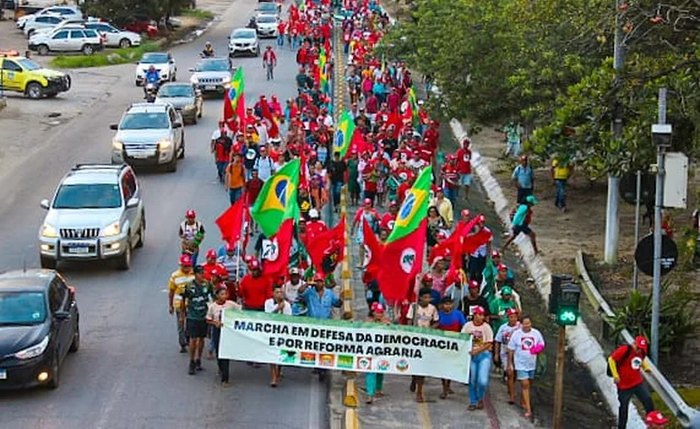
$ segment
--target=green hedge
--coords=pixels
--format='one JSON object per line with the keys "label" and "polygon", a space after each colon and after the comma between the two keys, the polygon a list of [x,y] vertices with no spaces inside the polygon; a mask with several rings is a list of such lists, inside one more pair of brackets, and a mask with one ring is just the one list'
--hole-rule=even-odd
{"label": "green hedge", "polygon": [[52,67],[61,68],[77,68],[96,67],[137,62],[145,52],[157,51],[161,49],[161,43],[155,42],[147,42],[137,47],[118,49],[110,49],[91,55],[61,55],[52,59],[50,63]]}

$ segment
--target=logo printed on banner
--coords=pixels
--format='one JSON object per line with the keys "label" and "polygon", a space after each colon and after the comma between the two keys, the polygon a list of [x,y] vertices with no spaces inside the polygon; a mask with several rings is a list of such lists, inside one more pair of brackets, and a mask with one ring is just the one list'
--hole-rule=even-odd
{"label": "logo printed on banner", "polygon": [[351,355],[338,355],[337,360],[337,367],[340,368],[347,369],[351,369],[355,366],[353,366],[354,362],[354,357]]}
{"label": "logo printed on banner", "polygon": [[357,369],[366,370],[367,370],[371,369],[372,363],[372,359],[373,358],[369,357],[362,356],[357,358]]}
{"label": "logo printed on banner", "polygon": [[316,363],[316,355],[315,353],[305,352],[301,352],[301,354],[300,363],[306,365],[315,365]]}
{"label": "logo printed on banner", "polygon": [[388,371],[390,368],[390,363],[388,360],[384,359],[380,360],[377,366],[377,369],[380,371]]}
{"label": "logo printed on banner", "polygon": [[414,265],[416,261],[416,251],[412,248],[407,248],[402,251],[400,260],[401,268],[404,272],[408,274],[412,272]]}
{"label": "logo printed on banner", "polygon": [[277,238],[272,239],[274,240],[269,240],[265,239],[262,243],[262,250],[261,254],[263,260],[274,261],[279,257],[279,246]]}
{"label": "logo printed on banner", "polygon": [[281,350],[280,352],[279,361],[282,363],[289,364],[293,364],[297,363],[297,358],[298,356],[296,352],[288,350]]}
{"label": "logo printed on banner", "polygon": [[396,364],[396,368],[398,371],[403,372],[407,371],[409,368],[409,362],[405,359],[399,359]]}
{"label": "logo printed on banner", "polygon": [[333,354],[321,354],[319,357],[319,364],[320,366],[329,367],[334,367],[335,365],[335,355]]}

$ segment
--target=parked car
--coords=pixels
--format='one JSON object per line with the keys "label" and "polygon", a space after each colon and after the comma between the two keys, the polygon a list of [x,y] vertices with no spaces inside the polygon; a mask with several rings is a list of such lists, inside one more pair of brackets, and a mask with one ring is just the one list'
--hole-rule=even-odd
{"label": "parked car", "polygon": [[256,29],[257,33],[260,38],[273,37],[273,38],[277,36],[278,30],[277,28],[279,21],[276,15],[260,14],[256,16]]}
{"label": "parked car", "polygon": [[169,103],[180,113],[185,123],[189,123],[196,124],[198,118],[202,118],[203,101],[202,92],[189,83],[172,83],[166,83],[159,88],[155,103]]}
{"label": "parked car", "polygon": [[152,64],[159,73],[161,82],[174,81],[176,80],[177,68],[175,61],[171,54],[168,52],[151,52],[145,53],[137,63],[135,74],[135,83],[137,87],[143,84],[146,71],[147,71]]}
{"label": "parked car", "polygon": [[44,97],[50,98],[55,97],[58,93],[68,91],[71,85],[71,80],[69,75],[53,70],[44,68],[39,64],[32,60],[22,56],[14,55],[7,55],[0,53],[0,73],[2,73],[2,78],[0,81],[0,86],[3,90],[23,93],[30,98],[37,99]]}
{"label": "parked car", "polygon": [[50,52],[81,52],[86,55],[90,55],[104,47],[102,38],[95,30],[79,28],[64,28],[53,32],[36,34],[31,37],[28,46],[30,50],[35,51],[40,55],[46,55]]}
{"label": "parked car", "polygon": [[68,353],[78,351],[80,344],[79,312],[75,288],[69,285],[63,277],[55,271],[33,269],[10,271],[0,275],[0,372],[0,389],[20,388],[41,385],[56,389],[60,382],[60,367]]}
{"label": "parked car", "polygon": [[238,53],[249,54],[255,56],[260,56],[259,40],[257,36],[257,32],[255,29],[245,28],[238,28],[233,30],[229,37],[229,57],[235,57]]}
{"label": "parked car", "polygon": [[267,2],[263,3],[260,3],[256,9],[259,14],[273,15],[279,18],[280,11],[280,7],[274,2]]}
{"label": "parked car", "polygon": [[146,17],[140,16],[134,16],[131,20],[122,22],[122,23],[117,22],[116,24],[120,27],[127,31],[131,31],[140,34],[146,34],[147,37],[152,38],[157,37],[159,32],[158,27],[156,22]]}
{"label": "parked car", "polygon": [[[25,15],[17,18],[16,25],[18,29],[24,30],[26,24],[33,21],[41,16],[54,15],[61,16],[67,18],[79,18],[83,17],[83,13],[78,7],[70,6],[51,6],[43,9],[33,14]],[[14,10],[14,7],[10,8]]]}
{"label": "parked car", "polygon": [[221,94],[229,87],[231,80],[232,72],[229,59],[224,57],[216,57],[214,58],[206,58],[199,60],[195,67],[189,70],[192,74],[190,81],[195,87],[203,93],[211,93],[213,92]]}
{"label": "parked car", "polygon": [[172,105],[164,103],[135,103],[130,106],[123,116],[119,124],[111,124],[110,128],[117,131],[112,143],[112,163],[127,163],[131,165],[156,166],[164,166],[168,172],[176,172],[178,159],[184,158],[185,152],[185,142],[182,117]]}
{"label": "parked car", "polygon": [[114,165],[108,164],[78,164],[64,176],[57,188],[52,199],[41,201],[41,206],[48,211],[39,232],[40,258],[42,268],[54,268],[62,261],[115,260],[117,268],[125,270],[130,268],[133,248],[140,247],[144,245],[146,224],[144,203],[142,199],[140,185],[132,168],[125,164]]}
{"label": "parked car", "polygon": [[104,43],[106,47],[111,47],[128,48],[132,46],[139,46],[141,43],[141,38],[140,34],[134,32],[121,30],[108,23],[102,22],[90,22],[85,24],[85,28],[96,30],[103,38]]}
{"label": "parked car", "polygon": [[27,38],[31,37],[35,32],[41,29],[53,29],[59,24],[67,18],[65,18],[59,15],[43,15],[37,17],[33,20],[26,22],[22,29],[24,33]]}

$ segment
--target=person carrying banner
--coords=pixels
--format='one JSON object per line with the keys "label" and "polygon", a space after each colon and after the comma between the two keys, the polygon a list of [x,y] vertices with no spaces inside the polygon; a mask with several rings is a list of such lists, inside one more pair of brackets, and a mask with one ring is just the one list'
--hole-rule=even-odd
{"label": "person carrying banner", "polygon": [[[372,404],[375,397],[383,397],[383,388],[384,374],[380,373],[370,373],[365,374],[365,385],[368,398],[367,397],[366,404]],[[367,321],[387,325],[392,323],[387,316],[385,310],[386,310],[385,305],[377,301],[371,305],[370,315]]]}
{"label": "person carrying banner", "polygon": [[[432,297],[432,289],[424,287],[419,290],[418,298],[418,302],[411,305],[407,315],[408,324],[425,328],[437,328],[439,320],[439,314],[437,309],[434,305],[430,304]],[[423,387],[425,380],[425,376],[412,376],[412,381],[409,389],[416,392],[416,402],[421,403],[426,401],[423,395]]]}
{"label": "person carrying banner", "polygon": [[[460,331],[466,322],[466,320],[462,312],[454,308],[454,302],[452,298],[448,296],[444,296],[440,303],[438,329],[447,331],[460,332]],[[446,399],[449,394],[453,394],[454,392],[451,388],[451,380],[447,379],[442,379],[442,392],[439,397],[442,399]]]}
{"label": "person carrying banner", "polygon": [[[284,293],[281,285],[277,285],[273,287],[273,296],[265,301],[265,313],[272,313],[288,315],[292,315],[292,308],[289,302],[285,301]],[[281,369],[280,365],[270,364],[271,379],[270,386],[275,389],[281,377]]]}
{"label": "person carrying banner", "polygon": [[218,356],[219,345],[221,336],[221,329],[223,325],[222,312],[227,309],[232,308],[239,310],[242,308],[240,305],[228,299],[228,291],[225,286],[221,286],[216,290],[215,301],[209,304],[208,310],[206,316],[206,323],[212,326],[212,336],[211,341],[217,354],[217,361],[221,383],[222,387],[229,387],[229,360]]}

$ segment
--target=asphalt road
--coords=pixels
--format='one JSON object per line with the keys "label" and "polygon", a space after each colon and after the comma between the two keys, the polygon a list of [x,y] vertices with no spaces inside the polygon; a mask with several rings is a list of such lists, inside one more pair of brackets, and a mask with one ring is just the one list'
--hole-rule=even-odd
{"label": "asphalt road", "polygon": [[[127,272],[116,271],[107,264],[85,264],[64,266],[63,271],[76,288],[81,315],[81,351],[67,357],[61,370],[61,387],[54,391],[39,389],[17,392],[0,392],[0,427],[5,428],[210,428],[325,428],[327,424],[327,388],[307,371],[289,368],[280,387],[268,388],[269,374],[267,368],[254,369],[240,363],[232,364],[232,387],[224,389],[217,384],[215,361],[204,360],[205,371],[195,376],[187,375],[188,356],[178,353],[174,321],[167,311],[167,278],[176,267],[179,251],[178,226],[186,209],[194,208],[209,230],[202,249],[220,245],[219,235],[213,220],[228,204],[226,192],[216,181],[213,161],[209,152],[209,138],[221,114],[222,101],[206,100],[203,119],[195,126],[188,126],[185,131],[187,152],[176,173],[138,172],[143,189],[147,212],[146,245],[134,253],[132,269]],[[141,89],[133,86],[133,65],[111,67],[118,78],[107,95],[69,123],[55,128],[30,146],[16,164],[2,166],[0,173],[0,236],[4,240],[0,252],[0,271],[38,265],[37,232],[45,213],[38,205],[40,199],[50,197],[62,175],[78,162],[109,162],[112,133],[107,126],[117,122],[130,102],[141,101]],[[286,49],[278,49],[277,81],[266,82],[259,58],[242,58],[234,61],[246,70],[246,98],[251,102],[262,93],[287,98],[293,95],[296,69],[293,53]],[[217,52],[225,53],[228,32],[234,27],[245,24],[257,2],[236,0],[205,37],[212,41]],[[178,80],[186,80],[205,39],[171,49],[178,63]]]}

